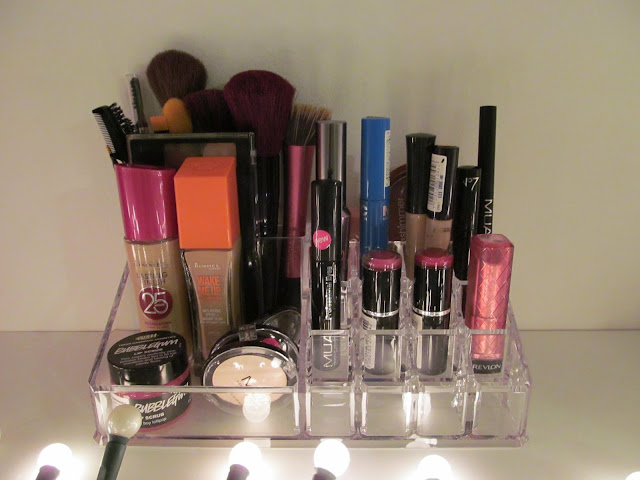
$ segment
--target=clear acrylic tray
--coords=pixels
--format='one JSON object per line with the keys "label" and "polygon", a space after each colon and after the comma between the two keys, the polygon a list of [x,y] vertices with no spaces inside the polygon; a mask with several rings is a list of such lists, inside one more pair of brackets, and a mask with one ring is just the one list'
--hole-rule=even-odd
{"label": "clear acrylic tray", "polygon": [[[122,397],[137,395],[190,396],[190,404],[184,414],[174,421],[159,427],[141,430],[130,442],[140,445],[230,446],[244,438],[260,439],[263,445],[290,447],[315,445],[321,438],[341,438],[349,447],[436,447],[521,446],[527,441],[526,427],[531,385],[529,369],[524,356],[513,311],[510,307],[505,330],[471,331],[465,326],[461,311],[461,285],[456,283],[453,290],[451,324],[448,330],[415,330],[410,315],[411,284],[403,277],[401,299],[401,320],[398,330],[363,331],[359,319],[362,280],[357,277],[359,250],[357,242],[350,243],[350,278],[342,284],[342,330],[310,331],[310,308],[308,238],[273,238],[272,242],[299,242],[303,254],[301,296],[302,308],[297,383],[281,388],[248,387],[220,388],[199,386],[193,374],[189,386],[123,386],[111,384],[106,354],[113,343],[139,330],[131,283],[125,267],[89,379],[96,429],[94,437],[101,444],[107,441],[106,418]],[[470,356],[471,344],[475,335],[504,336],[504,355],[500,373],[474,374]],[[362,347],[368,341],[395,345],[393,367],[380,374],[363,369]],[[420,370],[420,348],[424,342],[446,343],[448,350],[445,372],[431,377]],[[319,349],[327,345],[335,347],[341,364],[329,372],[315,366]],[[223,401],[232,397],[241,399],[242,406]],[[402,252],[402,243],[392,243],[389,248]]]}

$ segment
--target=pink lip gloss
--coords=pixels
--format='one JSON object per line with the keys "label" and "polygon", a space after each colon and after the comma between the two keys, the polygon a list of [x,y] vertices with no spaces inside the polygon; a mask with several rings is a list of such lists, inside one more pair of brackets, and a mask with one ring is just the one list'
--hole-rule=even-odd
{"label": "pink lip gloss", "polygon": [[[482,234],[473,236],[471,240],[465,318],[466,326],[474,330],[500,330],[505,328],[507,317],[514,247],[506,236],[498,234]],[[504,348],[504,334],[473,334],[471,342],[471,356],[474,373],[501,373]]]}

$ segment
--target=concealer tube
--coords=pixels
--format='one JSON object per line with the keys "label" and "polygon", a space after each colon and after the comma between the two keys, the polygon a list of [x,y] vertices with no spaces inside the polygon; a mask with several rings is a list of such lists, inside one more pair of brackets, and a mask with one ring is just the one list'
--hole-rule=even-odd
{"label": "concealer tube", "polygon": [[455,177],[458,161],[459,148],[455,146],[436,146],[431,158],[425,237],[426,248],[437,248],[448,250],[451,239]]}
{"label": "concealer tube", "polygon": [[424,133],[414,133],[406,136],[407,159],[407,179],[405,216],[406,228],[405,258],[406,276],[413,281],[414,275],[414,260],[416,252],[425,248],[425,238],[427,226],[427,202],[431,159],[436,139],[435,135]]}
{"label": "concealer tube", "polygon": [[135,303],[141,331],[154,330],[168,330],[179,334],[187,340],[187,350],[191,355],[191,321],[184,272],[182,266],[178,241],[174,187],[175,169],[140,166],[115,165],[115,170],[117,181],[124,228],[128,267],[136,299]]}
{"label": "concealer tube", "polygon": [[191,157],[186,159],[175,176],[175,184],[180,246],[186,275],[193,320],[194,342],[194,362],[196,374],[200,375],[202,367],[216,341],[229,331],[239,327],[243,322],[241,291],[241,246],[235,161],[235,157]]}

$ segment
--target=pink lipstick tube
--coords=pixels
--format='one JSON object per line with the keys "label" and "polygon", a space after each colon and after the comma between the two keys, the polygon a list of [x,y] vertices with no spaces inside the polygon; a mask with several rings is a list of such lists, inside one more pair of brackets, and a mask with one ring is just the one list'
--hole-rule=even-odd
{"label": "pink lipstick tube", "polygon": [[[514,247],[512,243],[504,235],[496,234],[482,234],[472,236],[470,250],[470,257],[465,315],[465,323],[471,330],[503,330],[506,326]],[[471,357],[474,373],[480,374],[501,372],[504,349],[505,334],[472,334],[471,345]]]}

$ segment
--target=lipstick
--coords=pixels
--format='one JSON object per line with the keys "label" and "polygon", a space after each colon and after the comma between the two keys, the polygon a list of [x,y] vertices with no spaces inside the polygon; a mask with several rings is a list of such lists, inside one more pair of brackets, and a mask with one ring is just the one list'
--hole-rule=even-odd
{"label": "lipstick", "polygon": [[[399,326],[400,291],[402,258],[398,253],[386,250],[375,250],[362,255],[362,326],[364,330],[397,330]],[[378,375],[387,375],[396,371],[399,345],[395,336],[385,336],[365,335],[363,361],[365,371]]]}
{"label": "lipstick", "polygon": [[361,254],[378,249],[386,249],[388,242],[388,222],[390,171],[390,119],[385,117],[367,117],[362,119],[361,146],[361,199],[360,242]]}
{"label": "lipstick", "polygon": [[[422,250],[415,255],[415,276],[413,294],[412,316],[417,330],[440,329],[448,329],[450,321],[452,284],[454,258],[446,250],[430,248]],[[422,374],[429,375],[438,375],[444,372],[447,366],[449,336],[445,335],[423,335],[419,337],[416,361],[418,371]]]}
{"label": "lipstick", "polygon": [[479,131],[478,158],[478,165],[482,170],[482,174],[483,178],[480,190],[480,208],[481,210],[477,227],[477,233],[482,234],[489,234],[493,232],[494,192],[495,143],[496,139],[496,126],[497,108],[494,106],[480,106]]}
{"label": "lipstick", "polygon": [[[468,286],[465,313],[465,323],[471,330],[503,330],[506,325],[514,248],[512,243],[504,235],[496,234],[479,234],[471,238]],[[474,373],[484,374],[501,372],[504,349],[504,334],[473,334],[471,342],[471,357]]]}
{"label": "lipstick", "polygon": [[425,248],[425,240],[427,213],[427,202],[430,167],[436,136],[425,132],[406,135],[407,163],[406,220],[406,233],[405,256],[406,274],[409,279],[414,279],[414,258],[416,252]]}
{"label": "lipstick", "polygon": [[347,179],[346,168],[347,123],[343,121],[333,120],[317,121],[316,172],[316,179],[321,180],[327,179],[339,181],[341,185],[342,208],[341,213],[341,268],[340,277],[342,281],[347,281],[348,265],[348,250],[351,213],[347,207],[346,194]]}
{"label": "lipstick", "polygon": [[427,205],[426,235],[425,242],[427,248],[440,248],[448,251],[451,238],[451,227],[452,227],[455,175],[458,163],[459,148],[455,146],[435,146],[431,159],[428,200]]}

